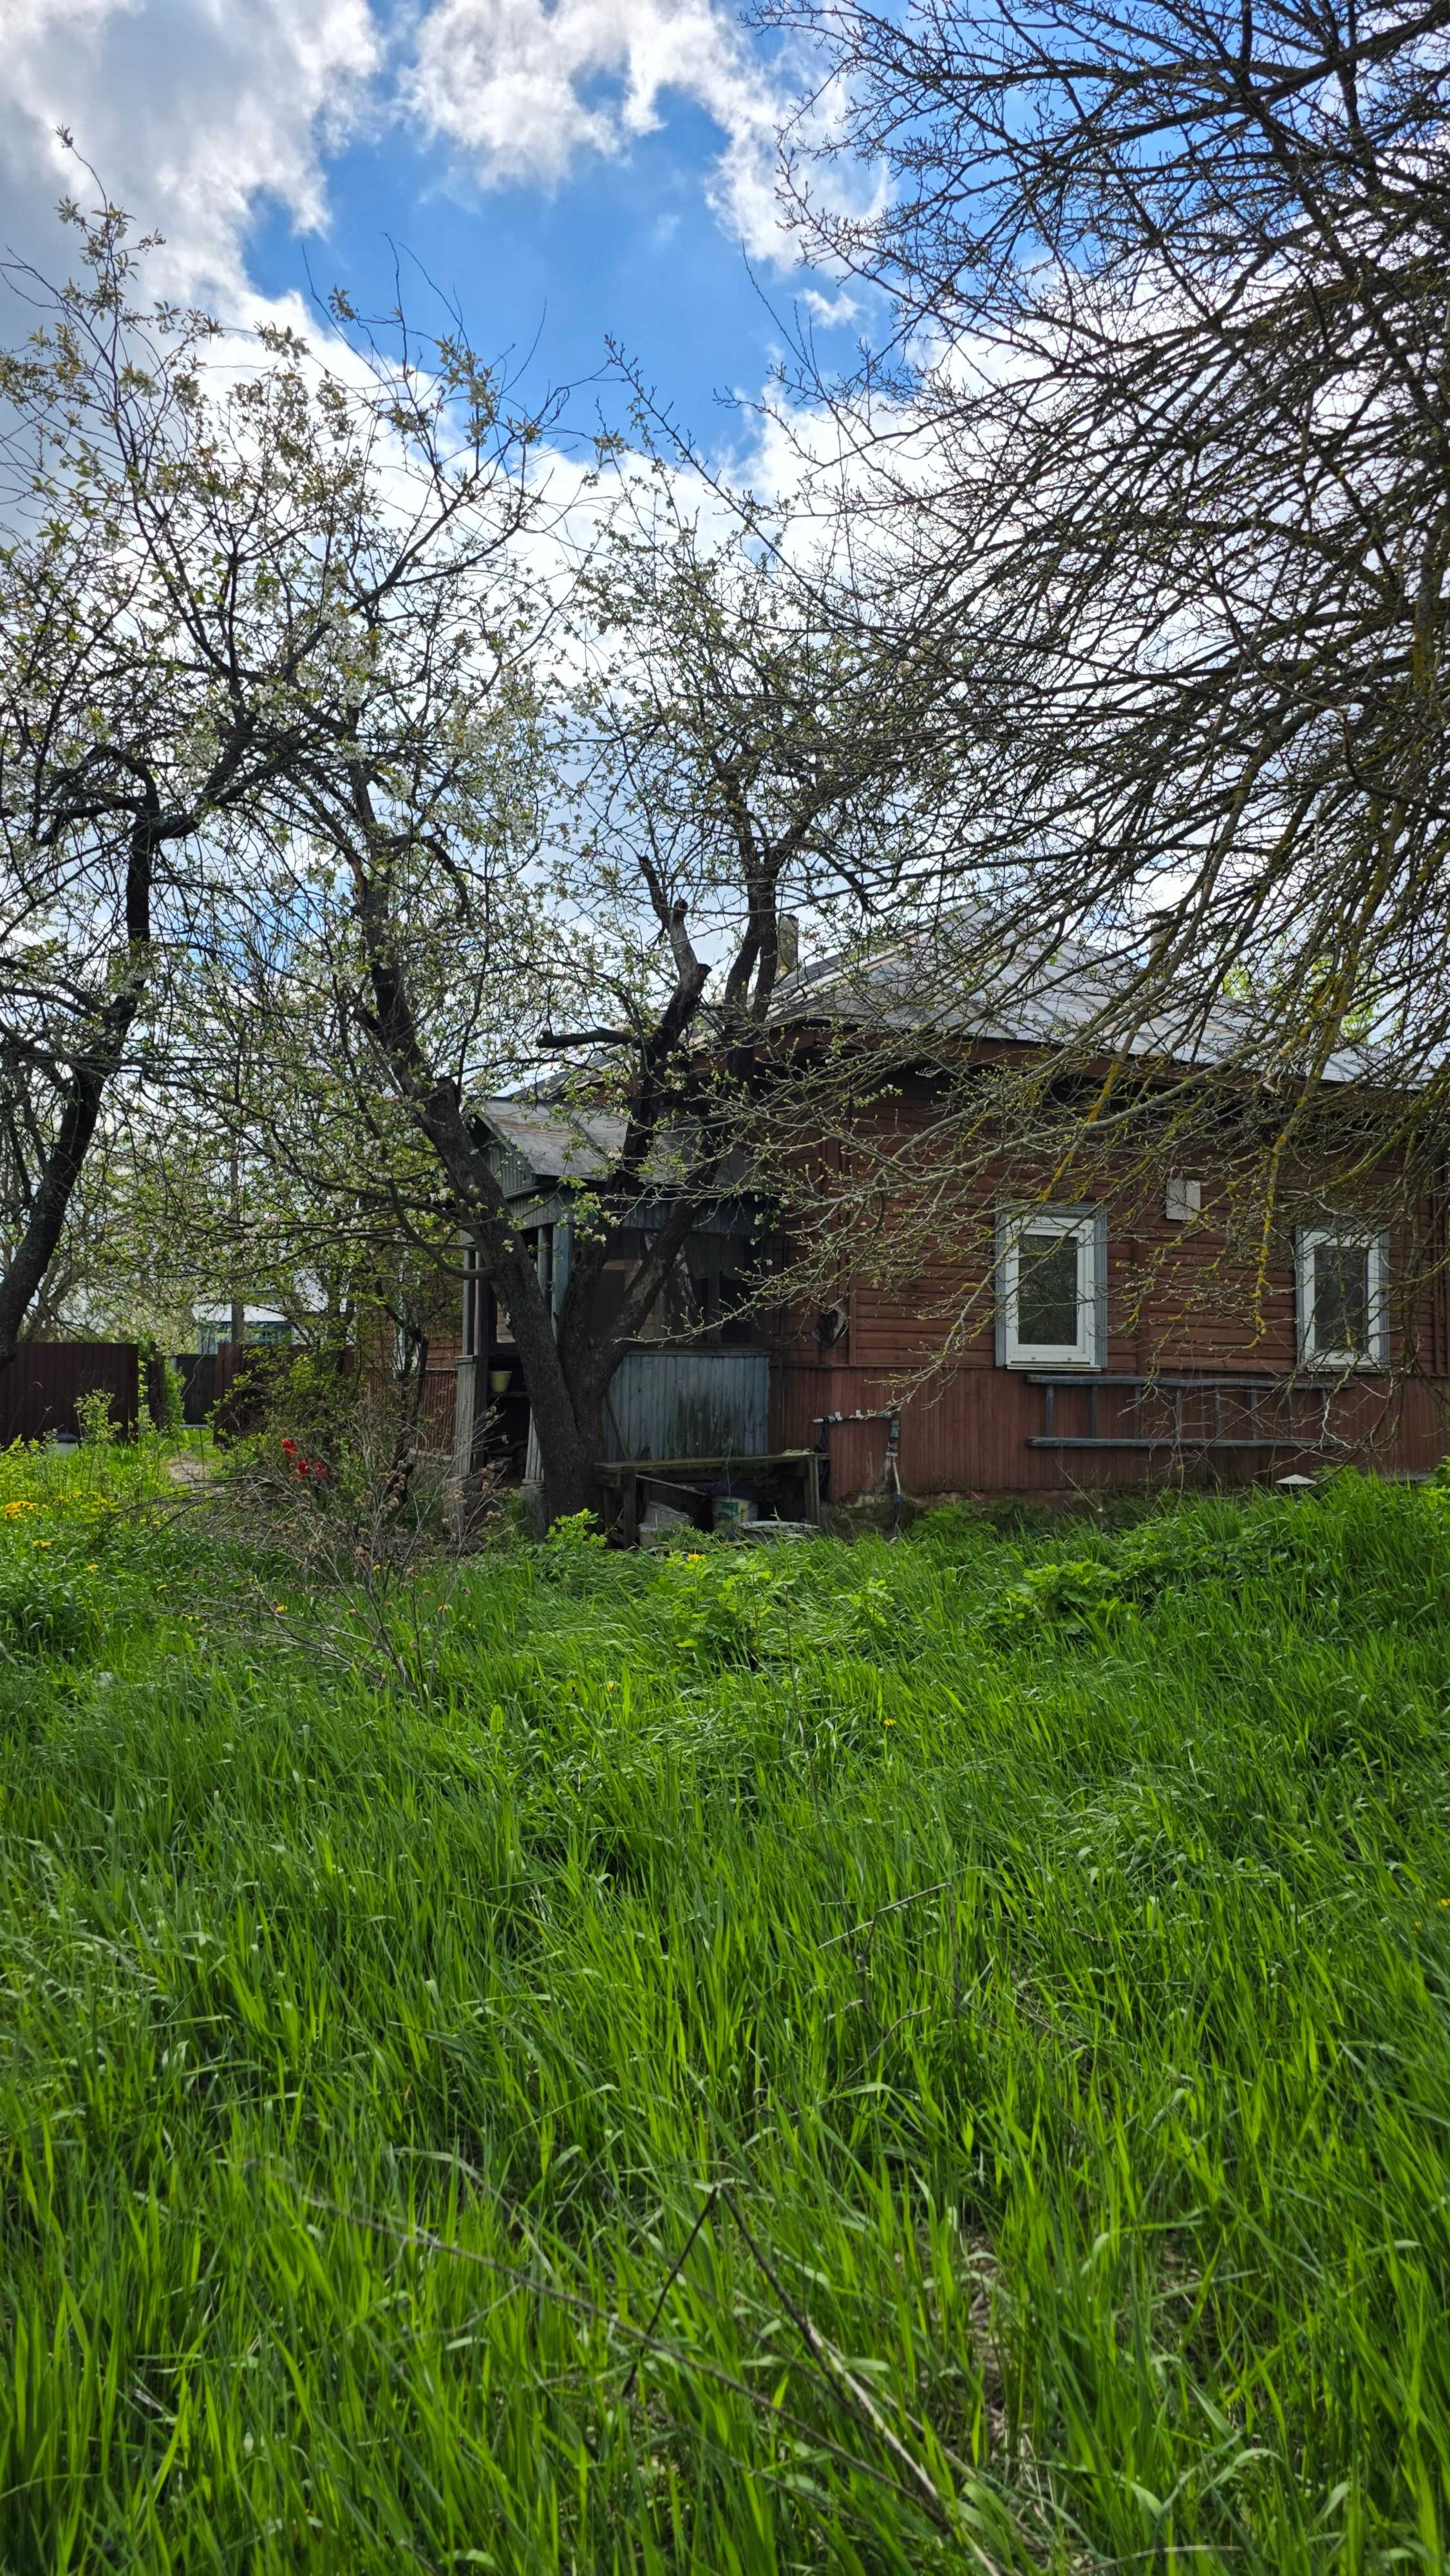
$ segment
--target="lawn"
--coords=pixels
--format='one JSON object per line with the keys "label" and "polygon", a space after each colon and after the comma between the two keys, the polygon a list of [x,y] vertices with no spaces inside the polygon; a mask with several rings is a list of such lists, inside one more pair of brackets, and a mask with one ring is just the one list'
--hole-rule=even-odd
{"label": "lawn", "polygon": [[1308,1499],[1186,1503],[1110,1531],[1083,1520],[1030,1536],[947,1511],[897,1538],[622,1558],[569,1532],[418,1573],[384,1603],[394,1663],[363,1595],[304,1591],[145,1455],[0,1458],[0,2339],[0,2564],[10,2576],[78,2569],[644,2571],[1196,2570],[1441,2568],[1450,2526],[1450,1785],[1450,1489],[1396,1490],[1345,1474]]}

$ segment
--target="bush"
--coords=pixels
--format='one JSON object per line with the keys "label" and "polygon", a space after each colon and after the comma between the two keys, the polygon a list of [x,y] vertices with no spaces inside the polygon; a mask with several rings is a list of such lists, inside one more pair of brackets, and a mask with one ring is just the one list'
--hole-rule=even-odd
{"label": "bush", "polygon": [[119,1437],[120,1426],[114,1418],[114,1397],[108,1389],[97,1387],[86,1391],[76,1399],[75,1408],[80,1446],[93,1449],[107,1447]]}
{"label": "bush", "polygon": [[180,1436],[185,1427],[183,1382],[180,1374],[157,1345],[152,1344],[146,1354],[146,1403],[153,1429],[169,1438]]}

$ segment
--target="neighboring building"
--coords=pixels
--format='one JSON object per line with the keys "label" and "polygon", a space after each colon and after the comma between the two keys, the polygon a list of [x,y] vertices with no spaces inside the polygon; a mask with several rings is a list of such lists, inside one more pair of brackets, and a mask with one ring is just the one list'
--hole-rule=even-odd
{"label": "neighboring building", "polygon": [[[745,1183],[703,1217],[681,1260],[678,1292],[654,1325],[657,1337],[689,1334],[689,1348],[635,1348],[613,1382],[608,1455],[660,1458],[820,1447],[835,1502],[896,1484],[907,1493],[1045,1494],[1198,1475],[1232,1482],[1307,1470],[1348,1455],[1392,1473],[1427,1473],[1444,1453],[1450,1377],[1450,1316],[1443,1279],[1406,1307],[1396,1291],[1407,1249],[1395,1232],[1333,1210],[1280,1243],[1251,1321],[1251,1284],[1220,1265],[1212,1174],[1165,1172],[1155,1205],[1120,1226],[1105,1207],[1075,1201],[1037,1206],[973,1183],[983,1245],[979,1325],[912,1395],[900,1391],[939,1357],[952,1279],[940,1274],[913,1290],[851,1279],[830,1319],[764,1322],[732,1313],[760,1259],[763,1222]],[[498,1176],[556,1304],[565,1293],[572,1194],[607,1169],[623,1132],[614,1120],[510,1099],[478,1104]],[[1048,970],[1028,968],[932,1022],[934,1038],[999,1061],[1012,1050],[1047,1051],[1088,1020],[1105,990],[1098,960],[1058,948]],[[459,1460],[468,1453],[468,1424],[487,1424],[472,1444],[518,1475],[527,1467],[528,1409],[506,1325],[483,1281],[468,1279],[459,1370]],[[830,963],[785,979],[775,1016],[805,1033],[818,1024],[909,1029],[920,1006],[909,967],[889,959],[861,983]],[[1223,1010],[1188,1043],[1163,1023],[1143,1035],[1142,1052],[1229,1061],[1244,1032]],[[938,1096],[927,1073],[902,1083],[888,1113],[898,1137],[930,1122]],[[613,1266],[622,1285],[662,1207],[643,1200]],[[1328,1081],[1351,1085],[1366,1061],[1349,1051],[1329,1066]]]}
{"label": "neighboring building", "polygon": [[[247,1344],[275,1345],[288,1343],[302,1338],[292,1320],[280,1311],[269,1307],[249,1304],[244,1306],[244,1337]],[[195,1349],[199,1356],[214,1355],[220,1347],[231,1340],[232,1310],[230,1304],[201,1304],[193,1307],[192,1313],[196,1331]]]}

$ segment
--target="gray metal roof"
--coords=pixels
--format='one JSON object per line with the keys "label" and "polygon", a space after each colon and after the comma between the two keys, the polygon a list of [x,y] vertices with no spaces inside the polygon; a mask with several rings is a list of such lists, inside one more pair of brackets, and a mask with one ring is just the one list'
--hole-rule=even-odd
{"label": "gray metal roof", "polygon": [[[1254,1063],[1259,1022],[1252,1012],[1221,1001],[1207,1004],[1190,990],[1136,1019],[1128,995],[1135,962],[1067,939],[1037,952],[1008,951],[990,974],[966,988],[949,931],[912,937],[874,956],[832,955],[781,980],[771,1004],[771,1019],[796,1023],[818,1019],[917,1034],[1044,1046],[1065,1045],[1102,1023],[1104,1047],[1184,1064]],[[1375,1050],[1347,1045],[1327,1059],[1325,1080],[1347,1083],[1373,1070]],[[958,952],[969,953],[964,935]]]}
{"label": "gray metal roof", "polygon": [[[546,1197],[556,1185],[586,1183],[604,1176],[616,1162],[626,1138],[626,1120],[621,1116],[563,1105],[507,1097],[471,1099],[467,1111],[487,1127],[496,1140],[495,1167],[504,1194],[513,1201]],[[644,1186],[650,1197],[667,1197],[680,1190],[697,1191],[701,1185],[698,1138],[687,1127],[663,1131],[652,1142],[644,1163]],[[749,1190],[750,1172],[745,1156],[737,1150],[714,1159],[705,1185],[724,1202]]]}
{"label": "gray metal roof", "polygon": [[626,1125],[624,1118],[566,1108],[546,1107],[508,1098],[474,1100],[469,1107],[504,1143],[512,1147],[536,1178],[582,1181],[602,1175],[616,1159],[625,1141]]}

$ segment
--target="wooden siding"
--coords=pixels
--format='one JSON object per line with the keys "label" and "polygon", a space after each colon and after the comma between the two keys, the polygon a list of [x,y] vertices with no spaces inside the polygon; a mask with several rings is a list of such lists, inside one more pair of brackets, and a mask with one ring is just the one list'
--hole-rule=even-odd
{"label": "wooden siding", "polygon": [[[997,1194],[984,1176],[956,1259],[943,1258],[908,1286],[857,1276],[844,1296],[848,1328],[831,1350],[821,1351],[802,1316],[782,1325],[772,1383],[771,1446],[797,1445],[818,1437],[818,1416],[901,1410],[898,1472],[907,1493],[1054,1494],[1186,1480],[1237,1483],[1323,1465],[1325,1450],[1204,1450],[1191,1438],[1180,1451],[1032,1447],[1046,1429],[1044,1388],[1031,1382],[1034,1372],[996,1364],[992,1237]],[[1109,1201],[1106,1374],[1119,1375],[1251,1376],[1286,1382],[1299,1366],[1293,1237],[1284,1231],[1261,1287],[1248,1265],[1230,1265],[1213,1222],[1213,1190],[1206,1185],[1203,1223],[1178,1226],[1151,1207],[1115,1218]],[[1405,1245],[1391,1228],[1392,1376],[1365,1374],[1336,1391],[1329,1411],[1330,1451],[1393,1473],[1427,1473],[1450,1446],[1450,1318],[1443,1281],[1404,1312],[1394,1310],[1394,1279]],[[881,1488],[888,1428],[882,1421],[849,1421],[829,1426],[830,1494],[836,1502]],[[1128,1390],[1102,1390],[1099,1429],[1127,1437],[1136,1429]],[[1086,1430],[1086,1410],[1076,1387],[1055,1397],[1058,1432]],[[1065,1180],[1053,1196],[1064,1203],[1082,1195]],[[949,1366],[938,1365],[949,1331],[956,1346]],[[1296,1398],[1301,1421],[1313,1419],[1313,1400]],[[911,1123],[911,1104],[899,1105],[895,1130]],[[934,1375],[912,1392],[911,1381],[935,1363]]]}
{"label": "wooden siding", "polygon": [[[1198,1450],[1046,1449],[1028,1445],[1044,1428],[1045,1390],[1022,1372],[961,1366],[900,1401],[899,1475],[904,1492],[919,1495],[950,1493],[1067,1495],[1076,1489],[1140,1489],[1168,1482],[1236,1484],[1323,1467],[1326,1453],[1317,1446],[1304,1451]],[[1339,1448],[1328,1453],[1390,1473],[1428,1473],[1447,1451],[1446,1388],[1443,1382],[1413,1378],[1395,1386],[1380,1378],[1349,1387],[1332,1398],[1330,1421]],[[829,1413],[879,1413],[891,1404],[900,1384],[884,1373],[854,1366],[814,1367],[782,1361],[772,1371],[771,1446],[803,1446],[819,1438],[819,1417]],[[838,1503],[882,1488],[889,1426],[882,1420],[834,1423],[828,1430],[829,1498]],[[1059,1428],[1081,1428],[1082,1388],[1056,1398]]]}

